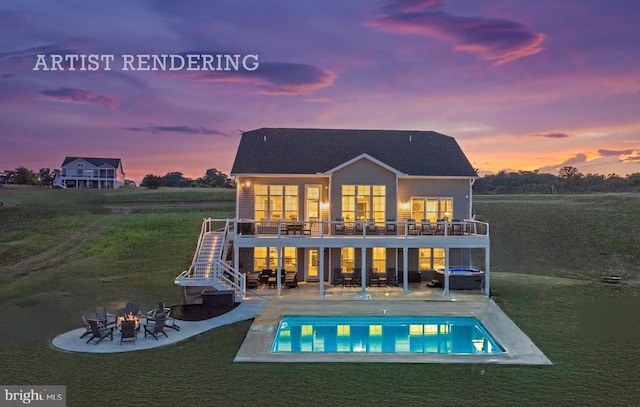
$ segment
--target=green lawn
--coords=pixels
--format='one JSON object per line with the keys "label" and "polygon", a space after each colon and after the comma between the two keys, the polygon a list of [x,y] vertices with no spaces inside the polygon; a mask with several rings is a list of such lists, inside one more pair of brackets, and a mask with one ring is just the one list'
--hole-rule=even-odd
{"label": "green lawn", "polygon": [[[143,405],[313,405],[553,406],[639,406],[640,388],[636,382],[640,364],[640,288],[637,284],[639,257],[632,249],[638,245],[640,195],[625,195],[477,197],[475,203],[477,217],[491,222],[493,293],[498,304],[553,362],[554,366],[353,364],[237,364],[231,363],[251,323],[248,321],[217,329],[173,346],[125,354],[83,355],[60,352],[50,346],[52,336],[80,326],[80,314],[90,313],[97,303],[116,308],[133,299],[151,309],[160,299],[168,303],[180,302],[180,291],[171,282],[190,263],[203,217],[233,217],[233,196],[224,191],[207,189],[169,190],[68,191],[0,187],[0,196],[0,262],[0,384],[65,384],[70,406],[100,405],[115,406],[135,401]],[[620,274],[633,283],[609,285],[598,282],[602,274]],[[209,199],[224,204],[217,207],[163,207],[164,203],[207,203]],[[107,209],[113,204],[144,205],[143,211],[120,212]]]}

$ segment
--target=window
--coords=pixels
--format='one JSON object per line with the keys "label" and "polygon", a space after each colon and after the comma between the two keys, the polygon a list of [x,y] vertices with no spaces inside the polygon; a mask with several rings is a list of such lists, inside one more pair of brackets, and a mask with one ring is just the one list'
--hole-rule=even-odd
{"label": "window", "polygon": [[419,248],[419,270],[428,270],[443,269],[445,265],[445,253],[444,248]]}
{"label": "window", "polygon": [[255,220],[298,220],[298,185],[264,185],[256,184],[254,188],[255,200]]}
{"label": "window", "polygon": [[373,267],[374,271],[379,272],[386,272],[386,248],[382,247],[375,247],[371,250],[373,250]]}
{"label": "window", "polygon": [[[275,270],[277,269],[277,248],[273,247],[254,247],[254,270],[270,269]],[[282,255],[282,269],[297,271],[297,249],[293,247],[284,247]]]}
{"label": "window", "polygon": [[364,220],[374,219],[377,222],[384,222],[386,210],[386,186],[382,185],[342,185],[342,216],[345,221]]}
{"label": "window", "polygon": [[355,253],[355,248],[351,247],[343,247],[341,250],[341,267],[344,272],[350,273],[354,271]]}
{"label": "window", "polygon": [[434,222],[444,219],[445,220],[451,220],[453,215],[453,198],[437,198],[417,197],[413,197],[411,201],[411,218],[419,221],[420,220],[425,219]]}

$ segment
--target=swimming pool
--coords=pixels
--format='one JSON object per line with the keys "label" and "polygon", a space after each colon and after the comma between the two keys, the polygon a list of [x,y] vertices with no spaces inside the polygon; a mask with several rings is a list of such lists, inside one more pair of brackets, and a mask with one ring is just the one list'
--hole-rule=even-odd
{"label": "swimming pool", "polygon": [[270,352],[287,353],[363,353],[386,354],[499,354],[505,352],[477,318],[461,316],[286,316],[280,321],[276,335]]}

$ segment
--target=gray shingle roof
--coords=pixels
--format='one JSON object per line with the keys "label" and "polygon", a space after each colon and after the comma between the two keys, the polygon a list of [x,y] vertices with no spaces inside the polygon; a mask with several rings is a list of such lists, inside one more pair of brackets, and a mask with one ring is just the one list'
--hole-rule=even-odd
{"label": "gray shingle roof", "polygon": [[235,175],[248,174],[310,174],[323,173],[365,153],[405,174],[420,176],[448,176],[477,177],[476,173],[454,138],[431,131],[379,130],[313,129],[279,128],[263,128],[243,133],[232,169],[231,174]]}
{"label": "gray shingle roof", "polygon": [[106,164],[111,166],[116,169],[118,169],[122,160],[118,158],[106,158],[84,157],[66,157],[62,165],[62,167],[78,159],[82,159],[88,162],[97,167],[100,167]]}

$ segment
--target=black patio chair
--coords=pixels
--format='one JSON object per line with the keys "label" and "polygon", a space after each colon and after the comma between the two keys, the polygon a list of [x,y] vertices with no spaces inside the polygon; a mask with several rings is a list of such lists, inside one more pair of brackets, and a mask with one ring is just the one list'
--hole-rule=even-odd
{"label": "black patio chair", "polygon": [[343,285],[344,287],[344,279],[341,268],[334,268],[333,271],[333,285]]}
{"label": "black patio chair", "polygon": [[92,333],[92,330],[90,325],[85,315],[82,315],[82,318],[83,324],[86,330],[81,336],[80,338],[83,338],[88,335]]}
{"label": "black patio chair", "polygon": [[260,283],[260,273],[258,272],[250,272],[246,274],[246,288],[249,289],[257,289]]}
{"label": "black patio chair", "polygon": [[113,342],[113,335],[114,327],[101,327],[98,321],[89,319],[88,322],[91,328],[92,333],[92,337],[86,342],[87,344],[93,340],[97,340],[96,345],[101,342],[104,338],[109,337]]}
{"label": "black patio chair", "polygon": [[144,325],[145,339],[150,334],[154,339],[158,340],[158,335],[162,334],[168,338],[168,336],[164,330],[165,326],[165,321],[166,321],[164,317],[159,316],[153,320],[153,323],[149,323],[152,321],[147,321],[148,323]]}
{"label": "black patio chair", "polygon": [[120,323],[121,331],[121,338],[120,345],[124,342],[129,342],[135,344],[137,339],[136,320],[125,320]]}
{"label": "black patio chair", "polygon": [[392,218],[386,220],[385,229],[385,234],[388,235],[396,235],[397,233],[397,225],[394,218]]}
{"label": "black patio chair", "polygon": [[158,308],[150,311],[145,314],[147,324],[155,324],[158,318],[164,318],[165,327],[173,329],[179,332],[180,328],[175,322],[175,318],[171,317],[171,308],[165,307],[163,302],[159,302]]}
{"label": "black patio chair", "polygon": [[134,317],[138,317],[141,315],[140,312],[139,304],[134,302],[128,302],[125,307],[125,311],[126,315],[133,315]]}
{"label": "black patio chair", "polygon": [[285,273],[285,286],[289,288],[295,288],[298,286],[297,273],[296,271],[287,270]]}
{"label": "black patio chair", "polygon": [[102,327],[107,327],[111,325],[116,325],[117,323],[118,317],[115,315],[107,313],[105,307],[96,307],[95,313],[96,317],[96,322],[97,320]]}

